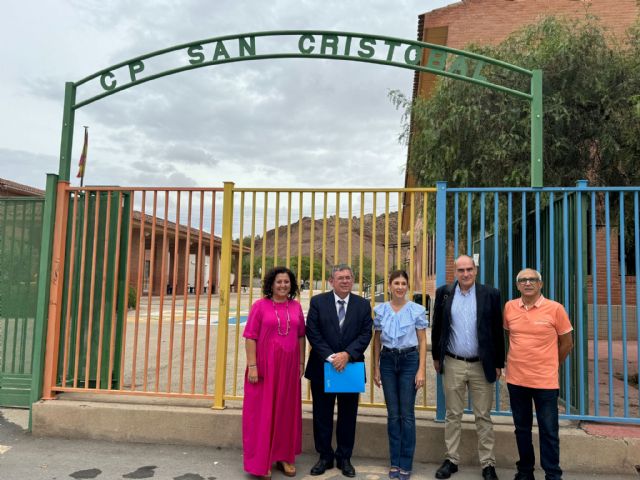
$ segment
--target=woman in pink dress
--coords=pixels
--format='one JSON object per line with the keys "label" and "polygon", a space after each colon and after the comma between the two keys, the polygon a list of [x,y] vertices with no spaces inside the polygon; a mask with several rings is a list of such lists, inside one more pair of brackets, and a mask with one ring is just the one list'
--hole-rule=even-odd
{"label": "woman in pink dress", "polygon": [[275,267],[265,274],[262,288],[264,297],[253,304],[244,330],[247,364],[245,376],[242,426],[244,462],[244,470],[263,479],[271,479],[271,467],[273,463],[288,476],[295,476],[295,456],[301,453],[302,431],[301,396],[301,378],[304,369],[305,349],[305,328],[304,317],[300,303],[294,300],[298,292],[298,285],[292,271],[285,267]]}

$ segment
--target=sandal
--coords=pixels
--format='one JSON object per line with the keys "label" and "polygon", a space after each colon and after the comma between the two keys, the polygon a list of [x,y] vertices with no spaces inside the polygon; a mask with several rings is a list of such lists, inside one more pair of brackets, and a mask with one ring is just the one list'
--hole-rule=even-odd
{"label": "sandal", "polygon": [[400,477],[400,469],[397,467],[392,467],[394,466],[390,467],[388,475],[390,479],[399,479]]}
{"label": "sandal", "polygon": [[287,462],[282,461],[278,461],[276,464],[277,468],[282,471],[284,475],[290,477],[294,477],[296,474],[296,468],[294,464],[291,464]]}
{"label": "sandal", "polygon": [[272,476],[272,474],[271,470],[268,470],[267,474],[262,476],[258,476],[259,480],[271,480]]}

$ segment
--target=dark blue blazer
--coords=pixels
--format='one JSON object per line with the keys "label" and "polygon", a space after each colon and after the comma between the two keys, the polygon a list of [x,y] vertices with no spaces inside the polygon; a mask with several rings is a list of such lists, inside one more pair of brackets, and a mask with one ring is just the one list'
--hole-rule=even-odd
{"label": "dark blue blazer", "polygon": [[[499,290],[492,287],[475,283],[477,322],[477,333],[479,349],[479,355],[487,381],[491,383],[496,381],[496,368],[504,368],[505,348],[501,296]],[[451,309],[457,282],[439,287],[436,291],[436,297],[434,305],[432,332],[432,359],[440,361],[440,373],[444,372],[444,360],[449,343],[451,328]]]}
{"label": "dark blue blazer", "polygon": [[306,322],[306,335],[311,346],[311,349],[305,372],[305,378],[315,382],[324,382],[324,363],[331,354],[344,351],[349,354],[351,362],[364,362],[364,353],[370,342],[372,335],[372,320],[370,303],[363,298],[352,293],[350,295],[342,331],[339,326],[333,291],[312,296]]}

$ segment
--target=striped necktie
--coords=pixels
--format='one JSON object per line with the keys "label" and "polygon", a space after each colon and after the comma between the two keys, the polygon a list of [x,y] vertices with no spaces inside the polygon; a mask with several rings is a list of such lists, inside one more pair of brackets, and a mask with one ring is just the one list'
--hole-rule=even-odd
{"label": "striped necktie", "polygon": [[344,321],[346,315],[345,302],[344,300],[338,300],[339,307],[338,311],[338,315],[339,325],[341,329],[343,325]]}

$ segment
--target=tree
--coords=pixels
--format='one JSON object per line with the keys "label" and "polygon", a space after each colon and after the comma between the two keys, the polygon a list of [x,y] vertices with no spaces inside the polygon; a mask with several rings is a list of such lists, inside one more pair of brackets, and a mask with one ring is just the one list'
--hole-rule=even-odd
{"label": "tree", "polygon": [[[608,34],[596,19],[588,16],[581,20],[566,20],[550,17],[517,32],[496,47],[470,46],[470,50],[526,68],[543,70],[544,125],[544,182],[559,186],[573,186],[578,179],[587,179],[593,185],[631,185],[640,182],[640,170],[637,166],[640,151],[640,27],[634,27],[623,42],[618,42]],[[452,186],[528,186],[530,181],[530,110],[527,102],[509,95],[461,81],[441,78],[433,98],[411,101],[397,91],[391,93],[392,102],[405,111],[402,139],[410,142],[409,170],[421,185],[432,186],[437,180],[446,180]],[[492,82],[513,86],[526,91],[526,81],[501,69],[488,68],[483,74]]]}
{"label": "tree", "polygon": [[[362,261],[362,281],[363,285],[370,285],[372,282],[372,261],[370,257],[363,256]],[[351,265],[354,275],[354,281],[359,284],[360,278],[360,256],[356,255],[354,260]],[[375,283],[383,281],[383,277],[376,274],[374,278]]]}

